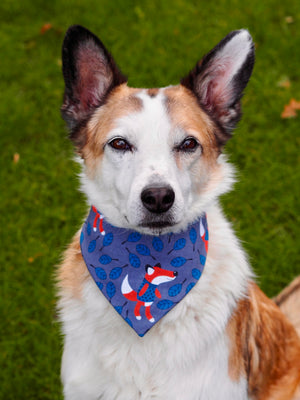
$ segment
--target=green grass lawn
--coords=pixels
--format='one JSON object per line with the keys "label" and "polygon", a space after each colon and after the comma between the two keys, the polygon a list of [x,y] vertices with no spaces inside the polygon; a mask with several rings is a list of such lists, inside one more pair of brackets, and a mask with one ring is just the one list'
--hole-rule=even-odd
{"label": "green grass lawn", "polygon": [[[59,374],[62,343],[55,315],[54,271],[63,250],[81,223],[85,210],[84,198],[78,191],[77,168],[72,160],[72,147],[66,137],[66,130],[59,111],[63,92],[63,82],[61,72],[61,44],[68,25],[79,23],[98,34],[114,55],[121,68],[129,77],[129,84],[133,86],[152,87],[174,84],[193,67],[196,61],[230,31],[239,28],[248,28],[253,35],[256,46],[256,65],[244,99],[244,116],[226,150],[231,160],[238,168],[240,181],[235,186],[234,191],[223,198],[224,209],[247,250],[261,286],[269,296],[274,295],[299,273],[299,145],[300,115],[291,119],[281,119],[281,113],[285,104],[293,97],[300,102],[300,0],[281,1],[273,0],[244,2],[233,0],[211,2],[202,0],[153,0],[149,1],[117,0],[78,1],[2,0],[0,6],[0,55],[1,197],[1,291],[0,400],[61,399],[61,388]],[[41,34],[41,28],[48,22],[52,28]]]}

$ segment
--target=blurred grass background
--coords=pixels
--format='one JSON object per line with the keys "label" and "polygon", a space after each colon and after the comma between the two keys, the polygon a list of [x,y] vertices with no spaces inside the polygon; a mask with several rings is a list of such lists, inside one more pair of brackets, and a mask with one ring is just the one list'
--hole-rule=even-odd
{"label": "blurred grass background", "polygon": [[53,275],[63,250],[80,225],[85,212],[84,198],[77,190],[77,167],[72,160],[72,147],[66,137],[66,130],[59,111],[63,92],[63,82],[61,74],[61,44],[68,25],[76,23],[82,24],[97,34],[111,51],[121,68],[129,77],[129,84],[133,86],[152,87],[174,84],[193,67],[197,60],[233,29],[248,28],[253,35],[256,46],[256,65],[243,102],[244,116],[226,150],[232,162],[238,167],[240,180],[233,192],[223,198],[225,210],[249,254],[261,287],[272,297],[300,272],[299,263],[299,142],[300,116],[288,119],[281,119],[282,108],[293,98],[300,101],[300,69],[299,65],[300,33],[300,4],[298,0],[283,1],[277,0],[242,2],[235,0],[221,0],[216,2],[185,0],[149,0],[144,1],[124,0],[51,1],[33,0],[2,0],[0,6],[0,68],[1,212],[1,291],[0,400],[61,399],[61,388],[59,374],[62,343],[55,317],[55,293]]}

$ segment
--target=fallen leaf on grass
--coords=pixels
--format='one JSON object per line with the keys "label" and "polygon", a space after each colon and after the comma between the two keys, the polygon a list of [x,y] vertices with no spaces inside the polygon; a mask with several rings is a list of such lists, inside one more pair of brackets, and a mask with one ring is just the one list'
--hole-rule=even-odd
{"label": "fallen leaf on grass", "polygon": [[20,156],[18,153],[15,153],[13,157],[13,163],[16,164],[19,162]]}
{"label": "fallen leaf on grass", "polygon": [[37,258],[43,255],[41,254],[43,253],[38,253],[33,256],[28,257],[27,261],[30,263],[33,263],[35,260]]}
{"label": "fallen leaf on grass", "polygon": [[290,101],[290,103],[291,107],[292,107],[296,110],[300,110],[300,101],[296,101],[293,97]]}
{"label": "fallen leaf on grass", "polygon": [[287,118],[296,117],[297,115],[296,110],[300,110],[300,102],[295,100],[293,97],[288,104],[284,106],[284,109],[281,114],[281,118]]}
{"label": "fallen leaf on grass", "polygon": [[40,35],[41,33],[42,35],[49,30],[52,29],[52,25],[51,23],[47,23],[43,25],[40,31]]}

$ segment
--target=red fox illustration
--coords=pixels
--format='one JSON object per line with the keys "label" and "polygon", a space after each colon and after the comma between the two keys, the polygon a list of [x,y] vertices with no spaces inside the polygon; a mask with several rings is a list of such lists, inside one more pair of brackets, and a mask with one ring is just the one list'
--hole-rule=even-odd
{"label": "red fox illustration", "polygon": [[128,279],[128,275],[126,275],[122,283],[121,287],[121,291],[125,298],[131,301],[136,301],[137,303],[135,307],[134,312],[136,319],[139,320],[142,318],[140,312],[141,305],[145,307],[145,314],[147,319],[152,323],[156,322],[155,321],[154,317],[151,315],[150,308],[154,301],[156,297],[161,299],[161,295],[158,289],[158,285],[171,281],[175,279],[178,273],[168,270],[162,269],[159,263],[153,267],[149,265],[145,265],[146,273],[142,282],[137,292],[132,289],[129,283]]}

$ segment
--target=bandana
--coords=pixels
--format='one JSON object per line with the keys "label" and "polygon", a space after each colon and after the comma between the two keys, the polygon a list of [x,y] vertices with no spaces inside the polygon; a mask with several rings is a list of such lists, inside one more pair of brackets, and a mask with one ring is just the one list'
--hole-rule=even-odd
{"label": "bandana", "polygon": [[88,217],[83,226],[80,238],[81,249],[84,260],[91,275],[101,292],[120,315],[136,332],[140,336],[144,336],[146,332],[187,295],[200,278],[204,268],[208,247],[208,232],[206,216],[202,217],[184,231],[177,233],[171,233],[157,236],[145,235],[133,230],[120,228],[110,225],[96,208],[92,206]]}

